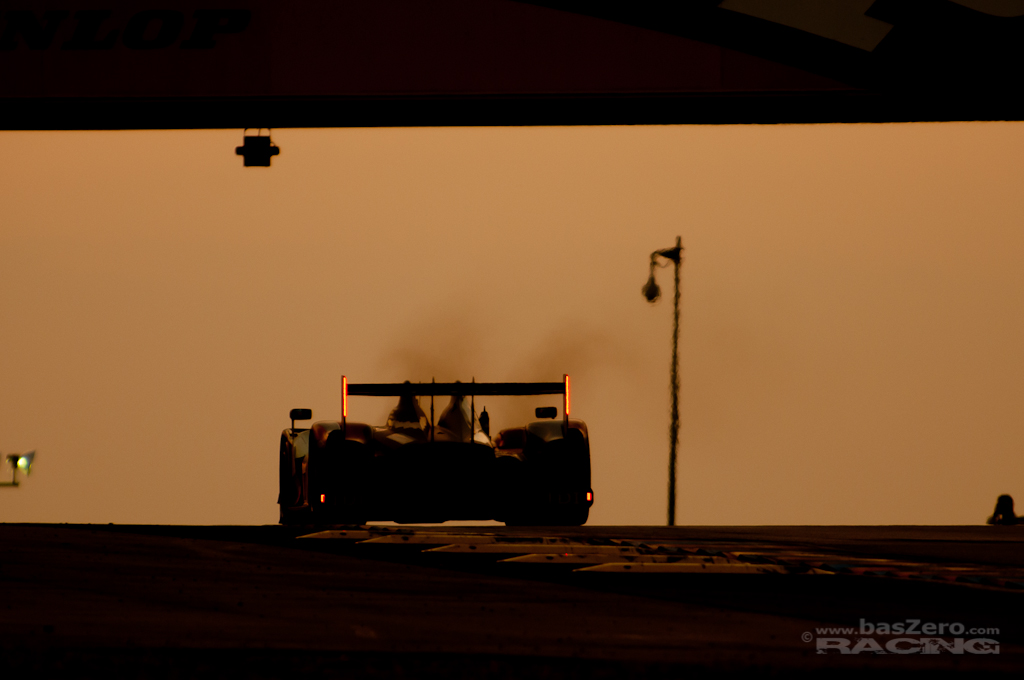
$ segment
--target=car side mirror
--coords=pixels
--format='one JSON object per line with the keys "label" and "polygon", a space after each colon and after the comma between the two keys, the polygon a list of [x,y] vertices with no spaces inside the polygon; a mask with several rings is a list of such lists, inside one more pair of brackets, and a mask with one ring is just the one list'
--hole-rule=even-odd
{"label": "car side mirror", "polygon": [[535,414],[536,418],[541,419],[552,419],[556,418],[558,412],[556,407],[537,407],[535,410]]}
{"label": "car side mirror", "polygon": [[294,429],[296,420],[308,420],[312,418],[312,409],[301,409],[297,408],[295,409],[291,409],[289,416],[292,422],[291,428]]}

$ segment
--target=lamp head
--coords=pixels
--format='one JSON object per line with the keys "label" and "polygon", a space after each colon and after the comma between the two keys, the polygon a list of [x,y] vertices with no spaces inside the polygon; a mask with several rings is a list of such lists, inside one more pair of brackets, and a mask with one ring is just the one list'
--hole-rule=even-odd
{"label": "lamp head", "polygon": [[27,475],[30,474],[32,464],[34,460],[35,452],[34,450],[24,454],[8,454],[7,459],[8,463],[19,471]]}
{"label": "lamp head", "polygon": [[236,147],[236,154],[244,157],[244,167],[269,167],[271,164],[271,158],[280,153],[280,148],[274,145],[269,136],[245,136],[243,132],[243,146]]}
{"label": "lamp head", "polygon": [[642,293],[649,303],[654,303],[660,298],[661,290],[655,280],[653,271],[652,271],[647,282],[646,282],[642,288]]}

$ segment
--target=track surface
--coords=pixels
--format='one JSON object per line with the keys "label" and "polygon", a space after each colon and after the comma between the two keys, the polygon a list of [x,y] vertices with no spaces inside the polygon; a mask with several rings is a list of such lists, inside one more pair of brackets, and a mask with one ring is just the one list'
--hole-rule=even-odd
{"label": "track surface", "polygon": [[[969,671],[1018,677],[1024,666],[1024,527],[585,527],[581,528],[429,527],[338,527],[320,537],[298,537],[331,528],[48,525],[0,525],[0,666],[13,673],[71,677],[533,677],[562,678],[677,677],[708,674],[848,676]],[[998,629],[999,654],[817,654],[815,640],[822,626],[857,626],[861,619],[872,623],[917,620]]]}

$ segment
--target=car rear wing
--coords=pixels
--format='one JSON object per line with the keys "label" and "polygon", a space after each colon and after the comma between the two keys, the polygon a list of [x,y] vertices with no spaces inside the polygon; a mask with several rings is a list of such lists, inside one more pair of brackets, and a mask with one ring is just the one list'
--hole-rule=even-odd
{"label": "car rear wing", "polygon": [[[347,420],[348,396],[399,396],[407,395],[431,397],[431,427],[433,428],[434,414],[433,397],[438,396],[450,396],[459,395],[472,397],[479,396],[524,396],[558,394],[563,395],[563,410],[564,426],[568,427],[570,408],[570,376],[564,373],[562,382],[520,382],[478,383],[474,380],[470,382],[438,383],[433,381],[429,383],[349,383],[347,377],[343,375],[341,380],[342,414],[342,424]],[[475,421],[475,403],[470,410]]]}
{"label": "car rear wing", "polygon": [[568,379],[561,382],[544,382],[460,383],[351,383],[347,385],[347,393],[352,396],[399,396],[410,394],[417,396],[514,396],[566,394],[568,389]]}

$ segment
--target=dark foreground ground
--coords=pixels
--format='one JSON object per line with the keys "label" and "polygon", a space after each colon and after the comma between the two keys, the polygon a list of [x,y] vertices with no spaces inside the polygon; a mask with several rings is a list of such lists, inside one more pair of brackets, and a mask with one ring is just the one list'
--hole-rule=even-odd
{"label": "dark foreground ground", "polygon": [[[0,669],[5,677],[302,678],[669,678],[720,676],[933,677],[962,672],[1019,678],[1024,666],[1024,527],[585,527],[581,529],[527,529],[440,527],[359,529],[325,539],[297,538],[315,528],[55,525],[0,525]],[[577,564],[501,562],[525,550],[511,546],[508,552],[422,552],[449,543],[540,541],[566,539],[567,551],[582,553],[629,547],[635,553],[728,564],[768,565],[778,573],[649,573],[643,570],[577,571]],[[955,637],[993,639],[961,653],[922,653],[921,633],[908,636],[913,653],[818,653],[820,638],[870,639],[882,649],[895,635],[824,632],[822,627],[857,626],[862,619],[873,624],[903,622],[962,623],[967,633],[942,636],[952,646]],[[972,628],[998,629],[998,633],[970,634]],[[390,542],[360,542],[385,535]]]}

